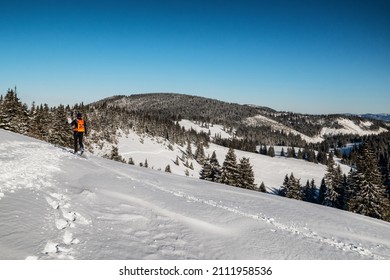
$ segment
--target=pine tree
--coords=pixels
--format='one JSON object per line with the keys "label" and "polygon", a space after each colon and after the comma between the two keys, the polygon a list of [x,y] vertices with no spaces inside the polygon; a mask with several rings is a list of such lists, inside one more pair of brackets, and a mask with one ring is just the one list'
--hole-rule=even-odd
{"label": "pine tree", "polygon": [[219,163],[217,159],[215,151],[214,151],[211,157],[206,159],[200,172],[200,179],[206,180],[208,181],[219,182],[220,180],[220,176],[221,172]]}
{"label": "pine tree", "polygon": [[298,150],[297,159],[303,159],[303,154],[301,150],[301,149]]}
{"label": "pine tree", "polygon": [[167,165],[165,169],[165,172],[170,173],[171,173],[171,170],[170,165]]}
{"label": "pine tree", "polygon": [[303,200],[309,202],[315,202],[315,198],[316,188],[314,179],[310,180],[312,181],[307,180],[306,184],[302,189]]}
{"label": "pine tree", "polygon": [[16,93],[12,90],[8,90],[8,91],[3,100],[1,104],[0,119],[0,128],[8,130],[22,134],[27,134],[28,128],[28,121],[29,121],[28,117],[27,106],[23,105],[18,98]]}
{"label": "pine tree", "polygon": [[211,171],[211,178],[213,182],[219,182],[221,177],[221,167],[218,161],[215,151],[213,151],[213,153],[210,159]]}
{"label": "pine tree", "polygon": [[238,166],[238,172],[239,176],[238,181],[238,187],[249,189],[253,190],[255,188],[254,179],[254,175],[252,167],[250,164],[249,159],[244,157],[245,158],[240,159],[240,162]]}
{"label": "pine tree", "polygon": [[72,142],[72,134],[70,131],[68,123],[66,121],[66,113],[65,109],[63,105],[60,105],[58,108],[54,108],[52,115],[50,127],[50,129],[48,129],[48,141],[51,143],[65,147],[70,147],[70,143]]}
{"label": "pine tree", "polygon": [[339,209],[346,209],[345,200],[346,200],[347,192],[346,178],[345,174],[342,173],[341,166],[339,165],[337,165],[337,167],[335,171],[336,173],[336,179],[335,190],[338,194],[338,198],[336,202],[336,206],[335,207]]}
{"label": "pine tree", "polygon": [[260,185],[259,190],[258,188],[259,192],[261,192],[266,193],[267,191],[266,192],[266,187],[263,181]]}
{"label": "pine tree", "polygon": [[227,185],[236,186],[238,185],[238,181],[239,177],[237,161],[234,149],[230,148],[227,153],[225,159],[223,163],[220,182]]}
{"label": "pine tree", "polygon": [[317,162],[321,164],[326,164],[327,162],[327,157],[326,153],[325,153],[321,151],[320,150],[317,154]]}
{"label": "pine tree", "polygon": [[386,189],[384,185],[383,185],[381,173],[379,172],[377,159],[372,149],[364,142],[360,155],[357,157],[356,166],[356,171],[352,173],[351,183],[350,188],[351,188],[350,197],[348,205],[348,209],[353,212],[372,217],[380,219],[388,219],[389,209],[389,203],[385,193]]}
{"label": "pine tree", "polygon": [[285,197],[287,193],[289,188],[290,188],[289,182],[289,178],[287,174],[286,173],[283,184],[282,185],[279,190],[278,194],[283,197]]}
{"label": "pine tree", "polygon": [[200,142],[199,141],[197,147],[195,151],[194,157],[197,162],[202,165],[204,163],[205,159],[205,154],[203,144]]}
{"label": "pine tree", "polygon": [[324,198],[323,205],[336,208],[343,209],[343,202],[342,204],[344,198],[343,193],[342,179],[342,175],[340,167],[335,168],[335,163],[332,156],[328,157],[327,172],[325,176],[326,190],[325,196]]}
{"label": "pine tree", "polygon": [[283,146],[281,150],[280,156],[285,157],[285,154]]}
{"label": "pine tree", "polygon": [[317,201],[318,204],[324,204],[325,197],[327,190],[326,181],[325,183],[325,178],[323,178],[321,182],[321,183],[318,196]]}
{"label": "pine tree", "polygon": [[212,167],[210,163],[210,159],[209,158],[205,160],[202,168],[200,172],[200,179],[210,181],[212,181]]}
{"label": "pine tree", "polygon": [[117,146],[112,146],[112,150],[110,155],[109,158],[109,159],[120,162],[124,162],[124,160],[123,160],[121,155],[119,155],[118,148]]}
{"label": "pine tree", "polygon": [[299,180],[294,177],[293,173],[291,173],[291,174],[288,181],[288,186],[286,194],[286,197],[298,200],[302,200],[301,187]]}
{"label": "pine tree", "polygon": [[193,155],[191,146],[191,142],[189,141],[187,142],[186,155],[187,159],[193,159]]}
{"label": "pine tree", "polygon": [[267,154],[267,155],[271,157],[275,157],[275,151],[273,146],[269,147]]}

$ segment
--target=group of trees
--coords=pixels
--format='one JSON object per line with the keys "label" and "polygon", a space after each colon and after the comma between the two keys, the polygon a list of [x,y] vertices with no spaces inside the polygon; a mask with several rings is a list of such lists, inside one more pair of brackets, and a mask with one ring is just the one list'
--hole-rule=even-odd
{"label": "group of trees", "polygon": [[306,201],[353,212],[383,220],[390,221],[390,206],[389,197],[384,182],[383,177],[378,167],[378,162],[372,148],[365,142],[361,148],[361,152],[357,158],[355,168],[352,168],[348,175],[342,173],[340,165],[336,165],[332,157],[328,158],[327,171],[318,190],[313,179],[310,183],[308,180],[305,186],[301,185],[299,179],[296,179],[292,173],[289,177],[287,174],[282,186],[279,191],[279,195],[289,198]]}
{"label": "group of trees", "polygon": [[4,97],[1,94],[0,101],[0,128],[26,135],[55,144],[66,147],[71,147],[72,143],[72,134],[69,125],[66,120],[67,114],[70,110],[69,106],[66,108],[62,105],[50,108],[47,104],[36,106],[34,102],[30,108],[21,102],[16,93],[16,89],[9,89]]}
{"label": "group of trees", "polygon": [[257,187],[255,183],[253,168],[248,158],[244,157],[237,161],[237,157],[235,153],[233,148],[230,148],[227,153],[224,161],[221,167],[219,163],[214,150],[213,155],[205,160],[203,166],[200,172],[200,179],[229,185],[237,187],[265,192],[265,187],[263,182],[261,187]]}

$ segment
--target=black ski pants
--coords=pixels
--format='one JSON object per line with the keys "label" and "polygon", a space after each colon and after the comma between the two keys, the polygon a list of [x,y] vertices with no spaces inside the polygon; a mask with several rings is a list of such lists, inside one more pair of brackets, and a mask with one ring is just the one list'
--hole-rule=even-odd
{"label": "black ski pants", "polygon": [[83,134],[85,133],[81,132],[74,132],[74,152],[76,153],[78,150],[78,144],[80,147],[80,149],[84,150],[83,139]]}

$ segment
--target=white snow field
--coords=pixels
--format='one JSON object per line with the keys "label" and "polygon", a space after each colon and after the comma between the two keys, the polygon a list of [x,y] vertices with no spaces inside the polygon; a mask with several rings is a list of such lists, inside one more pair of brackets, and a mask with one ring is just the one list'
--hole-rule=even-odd
{"label": "white snow field", "polygon": [[[173,174],[185,176],[187,170],[189,177],[198,178],[202,167],[194,160],[189,160],[189,164],[193,164],[193,170],[183,165],[185,162],[179,160],[179,165],[175,165],[176,157],[183,158],[183,151],[186,151],[187,146],[171,145],[172,149],[169,148],[170,142],[160,137],[152,137],[148,135],[140,135],[131,130],[127,134],[120,130],[117,133],[119,154],[127,161],[131,157],[137,166],[147,160],[149,168],[164,171],[166,166],[169,165]],[[293,173],[296,178],[303,184],[308,180],[314,179],[317,186],[319,186],[326,171],[325,165],[311,163],[306,161],[278,156],[282,147],[275,147],[277,156],[273,158],[259,154],[236,150],[237,162],[244,157],[248,158],[252,166],[257,186],[259,186],[263,181],[269,192],[279,189],[283,182],[285,175]],[[229,148],[210,143],[209,147],[204,149],[206,157],[211,155],[215,151],[220,165],[222,166]],[[110,154],[112,145],[106,143],[100,151],[95,145],[94,150],[95,155],[101,156],[105,154]],[[347,174],[350,170],[349,166],[341,164],[342,171]],[[222,127],[214,125],[214,132],[219,133],[223,132]],[[196,147],[192,143],[192,152],[195,153]],[[200,129],[194,125],[193,129]],[[287,152],[287,147],[284,147],[284,151]],[[340,163],[339,159],[335,160]],[[192,127],[185,127],[189,129]]]}
{"label": "white snow field", "polygon": [[44,259],[104,259],[108,260],[161,259],[167,260],[178,259],[249,259],[288,260],[292,259],[309,260],[313,259],[390,260],[390,223],[335,209],[223,185],[131,165],[111,161],[88,154],[87,159],[74,155],[63,149],[20,135],[0,130],[0,260]]}

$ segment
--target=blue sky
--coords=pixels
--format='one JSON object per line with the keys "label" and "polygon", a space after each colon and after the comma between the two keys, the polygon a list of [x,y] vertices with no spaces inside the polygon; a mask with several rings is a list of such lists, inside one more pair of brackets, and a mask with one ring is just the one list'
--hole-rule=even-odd
{"label": "blue sky", "polygon": [[286,1],[270,0],[248,1],[244,0],[232,1],[163,1],[142,0],[136,1],[81,1],[36,1],[0,0],[0,90],[3,95],[9,87],[17,86],[20,99],[30,105],[32,101],[54,105],[92,102],[112,95],[155,92],[171,92],[191,94],[244,104],[253,104],[271,107],[275,109],[307,113],[390,113],[390,1]]}

